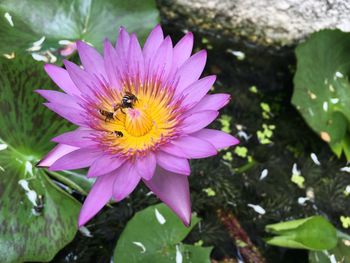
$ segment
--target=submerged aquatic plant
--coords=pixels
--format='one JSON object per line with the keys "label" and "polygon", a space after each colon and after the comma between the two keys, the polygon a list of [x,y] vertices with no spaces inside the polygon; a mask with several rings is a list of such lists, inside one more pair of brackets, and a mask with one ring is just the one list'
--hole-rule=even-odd
{"label": "submerged aquatic plant", "polygon": [[65,93],[48,90],[36,91],[49,101],[46,106],[67,120],[79,126],[75,131],[68,132],[52,139],[58,144],[38,165],[53,171],[75,169],[89,167],[87,176],[97,178],[83,205],[78,222],[80,227],[89,220],[112,198],[116,201],[120,201],[130,194],[141,180],[166,204],[181,218],[185,225],[190,225],[191,214],[189,188],[187,176],[191,173],[188,159],[204,158],[217,154],[216,150],[237,144],[238,140],[232,136],[221,131],[204,128],[218,117],[218,110],[228,103],[230,95],[224,94],[207,95],[215,80],[216,76],[209,76],[199,79],[206,62],[206,52],[203,50],[191,56],[193,41],[193,33],[188,33],[173,47],[170,37],[164,38],[161,26],[156,26],[151,32],[142,50],[134,32],[130,36],[125,29],[121,27],[115,49],[107,39],[104,43],[104,53],[103,57],[92,47],[81,41],[76,42],[83,69],[71,62],[64,60],[65,69],[49,64],[45,66],[46,72]]}

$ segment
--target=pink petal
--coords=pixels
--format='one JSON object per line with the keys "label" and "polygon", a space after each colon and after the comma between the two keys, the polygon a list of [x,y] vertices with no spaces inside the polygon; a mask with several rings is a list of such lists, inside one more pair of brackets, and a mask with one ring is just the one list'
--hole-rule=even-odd
{"label": "pink petal", "polygon": [[185,119],[184,120],[182,124],[182,131],[188,134],[191,133],[198,131],[204,128],[210,124],[210,123],[216,119],[219,113],[218,111],[211,111],[207,110],[209,111],[203,111],[194,113],[190,115]]}
{"label": "pink petal", "polygon": [[185,97],[183,104],[186,107],[192,107],[200,102],[205,95],[206,95],[213,85],[216,79],[216,76],[207,76],[195,82],[183,91],[183,94]]}
{"label": "pink petal", "polygon": [[106,154],[101,156],[94,161],[90,167],[88,172],[87,177],[95,177],[103,175],[111,172],[115,170],[121,166],[125,161],[126,160]]}
{"label": "pink petal", "polygon": [[177,214],[186,226],[190,226],[191,216],[191,206],[189,189],[188,178],[180,174],[173,173],[165,170],[160,167],[157,167],[155,174],[152,179],[148,181],[144,180],[144,182],[149,189],[153,192],[168,206]]}
{"label": "pink petal", "polygon": [[82,94],[90,96],[93,96],[92,90],[93,90],[95,86],[92,77],[78,66],[75,64],[67,60],[64,60],[64,64],[72,80],[81,92]]}
{"label": "pink petal", "polygon": [[67,132],[56,137],[51,140],[54,142],[60,143],[64,144],[74,146],[81,148],[89,147],[93,146],[97,144],[93,139],[96,132],[95,130],[85,129],[79,128],[74,131]]}
{"label": "pink petal", "polygon": [[189,158],[204,158],[218,154],[217,153],[216,148],[210,143],[208,141],[197,138],[193,136],[183,136],[171,142],[171,143],[180,148],[185,154],[186,155],[182,157],[189,156],[191,157]]}
{"label": "pink petal", "polygon": [[167,143],[169,144],[164,145],[161,147],[161,151],[165,152],[169,154],[173,155],[177,157],[183,158],[190,159],[190,156],[184,153],[184,151],[178,146],[171,143]]}
{"label": "pink petal", "polygon": [[68,107],[65,105],[54,103],[42,103],[51,110],[55,112],[62,117],[71,122],[77,125],[86,126],[84,117],[82,115],[82,111],[77,109],[77,108]]}
{"label": "pink petal", "polygon": [[105,78],[106,74],[104,65],[104,61],[100,53],[95,49],[86,43],[82,41],[78,40],[76,43],[80,59],[85,70],[91,74],[95,74],[100,77]]}
{"label": "pink petal", "polygon": [[63,156],[80,148],[71,146],[67,145],[59,144],[53,148],[37,165],[39,167],[47,167],[51,166],[54,162]]}
{"label": "pink petal", "polygon": [[172,68],[173,52],[171,38],[167,36],[159,47],[150,63],[149,68],[149,72],[147,72],[148,76],[152,77],[155,76],[160,77],[161,81],[163,81],[167,79]]}
{"label": "pink petal", "polygon": [[126,65],[128,64],[128,54],[130,39],[130,37],[128,33],[125,29],[126,28],[121,27],[119,33],[116,44],[116,49],[117,62],[120,66],[119,67],[120,74],[123,76],[126,75],[127,71]]}
{"label": "pink petal", "polygon": [[124,199],[126,197],[134,190],[141,178],[136,171],[135,167],[134,166],[131,162],[125,162],[121,168],[111,173],[114,173],[115,179],[113,187],[113,196],[116,201],[120,201]]}
{"label": "pink petal", "polygon": [[175,45],[174,50],[174,64],[175,68],[177,68],[181,67],[186,60],[190,57],[192,51],[193,45],[193,35],[190,31]]}
{"label": "pink petal", "polygon": [[119,90],[121,89],[120,79],[120,75],[118,71],[118,66],[117,55],[115,50],[109,40],[105,40],[104,43],[104,60],[106,73],[108,77],[110,85],[115,88]]}
{"label": "pink petal", "polygon": [[137,158],[135,161],[135,166],[136,170],[140,177],[141,177],[146,180],[150,180],[154,174],[156,166],[156,159],[155,155],[151,152],[149,152],[146,156]]}
{"label": "pink petal", "polygon": [[179,82],[176,89],[176,94],[180,94],[191,84],[197,80],[198,80],[204,69],[204,68],[206,61],[207,54],[205,50],[202,50],[191,56],[179,69],[177,73],[177,76],[179,76]]}
{"label": "pink petal", "polygon": [[52,90],[35,90],[35,91],[47,100],[52,103],[60,104],[65,106],[74,108],[81,109],[81,108],[77,103],[77,99],[65,93],[60,92]]}
{"label": "pink petal", "polygon": [[143,53],[145,60],[147,66],[150,60],[153,56],[163,41],[164,39],[163,33],[162,29],[160,25],[157,25],[151,32],[146,41],[143,48]]}
{"label": "pink petal", "polygon": [[[135,33],[131,34],[130,42],[128,58],[128,70],[129,76],[133,78],[131,79],[143,80],[144,76],[144,60],[141,48]],[[137,83],[138,85],[138,80]]]}
{"label": "pink petal", "polygon": [[193,134],[191,134],[191,135],[201,139],[207,141],[213,145],[214,145],[216,149],[221,149],[225,148],[239,144],[239,140],[231,135],[221,131],[210,129],[203,129]]}
{"label": "pink petal", "polygon": [[230,100],[230,95],[228,94],[214,94],[212,95],[205,95],[203,99],[194,107],[189,111],[191,113],[209,110],[217,111],[218,110],[225,106]]}
{"label": "pink petal", "polygon": [[184,158],[179,158],[161,151],[160,151],[156,153],[156,156],[157,164],[163,168],[169,171],[185,175],[190,175],[190,168],[188,160]]}
{"label": "pink petal", "polygon": [[78,223],[79,227],[83,226],[83,225],[99,212],[107,202],[111,199],[113,191],[113,183],[115,179],[113,175],[107,175],[105,176],[98,177],[92,188],[89,193],[83,205],[79,216]]}
{"label": "pink petal", "polygon": [[67,71],[64,69],[55,65],[49,64],[45,64],[44,68],[47,73],[54,82],[64,91],[68,94],[73,95],[80,96],[80,91],[75,85],[71,79]]}
{"label": "pink petal", "polygon": [[69,153],[60,158],[52,164],[49,169],[51,171],[67,170],[71,170],[83,168],[90,166],[101,154],[101,152],[93,149],[86,148],[82,148]]}

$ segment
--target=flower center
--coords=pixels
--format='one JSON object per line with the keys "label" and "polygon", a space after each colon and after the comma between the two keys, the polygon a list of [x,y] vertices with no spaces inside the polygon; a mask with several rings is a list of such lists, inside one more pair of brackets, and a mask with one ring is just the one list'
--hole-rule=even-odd
{"label": "flower center", "polygon": [[148,113],[144,110],[136,109],[127,109],[126,111],[125,126],[125,130],[131,135],[137,137],[143,136],[150,132],[153,126],[153,123],[151,118]]}

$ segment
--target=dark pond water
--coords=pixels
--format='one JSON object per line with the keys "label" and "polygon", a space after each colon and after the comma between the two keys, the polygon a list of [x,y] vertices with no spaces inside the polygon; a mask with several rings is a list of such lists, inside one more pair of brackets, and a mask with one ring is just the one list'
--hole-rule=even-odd
{"label": "dark pond water", "polygon": [[[242,43],[227,42],[209,35],[197,34],[196,49],[209,47],[208,60],[205,74],[217,74],[218,78],[214,92],[227,92],[233,95],[229,105],[222,110],[221,114],[231,117],[230,124],[231,134],[242,134],[240,146],[248,149],[247,157],[243,158],[234,153],[234,149],[223,151],[216,157],[208,159],[192,161],[191,190],[193,208],[203,220],[185,240],[189,242],[203,240],[205,245],[215,246],[211,257],[218,260],[239,258],[241,254],[234,245],[234,241],[220,222],[217,215],[219,209],[230,211],[239,221],[246,232],[262,253],[267,262],[307,262],[308,255],[305,251],[290,250],[267,246],[262,239],[268,235],[264,231],[264,225],[318,214],[326,215],[337,227],[341,229],[339,218],[347,213],[350,208],[344,193],[345,186],[350,184],[350,176],[338,170],[346,164],[345,159],[337,160],[329,149],[307,125],[290,103],[293,85],[292,80],[295,64],[293,52],[289,49],[278,51],[258,48]],[[118,237],[126,223],[135,212],[157,202],[153,196],[146,196],[147,189],[140,187],[127,200],[106,208],[87,225],[93,238],[78,232],[74,240],[55,257],[51,262],[110,262]],[[257,130],[263,131],[263,125],[274,126],[271,143],[261,144],[257,137]],[[292,168],[295,163],[305,180],[303,189],[291,181]],[[168,26],[164,29],[177,40],[182,33],[178,29]],[[253,210],[248,204],[260,205],[266,212],[263,216]],[[246,57],[241,61],[231,51],[243,51]],[[315,153],[321,165],[317,166],[310,157],[310,153]],[[269,105],[270,111],[263,113],[261,102]],[[203,189],[210,188],[215,192],[215,196],[209,196]],[[298,197],[310,197],[302,204],[298,203]],[[221,129],[221,123],[217,120],[212,126]],[[267,171],[267,176],[260,180],[263,170]],[[253,92],[252,86],[256,87],[257,93]],[[245,140],[244,134],[250,138]]]}

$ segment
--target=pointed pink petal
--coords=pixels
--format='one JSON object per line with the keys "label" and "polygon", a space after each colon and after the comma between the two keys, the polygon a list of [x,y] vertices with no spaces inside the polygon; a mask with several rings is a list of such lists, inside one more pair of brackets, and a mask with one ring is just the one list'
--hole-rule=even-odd
{"label": "pointed pink petal", "polygon": [[39,167],[47,167],[51,166],[54,162],[63,156],[80,148],[71,146],[67,145],[59,144],[53,148],[37,165]]}
{"label": "pointed pink petal", "polygon": [[190,57],[192,51],[193,45],[193,35],[190,31],[175,45],[174,50],[174,66],[177,68],[181,67],[186,60]]}
{"label": "pointed pink petal", "polygon": [[160,151],[156,153],[156,160],[158,165],[167,170],[172,172],[181,174],[186,175],[190,175],[190,168],[188,160],[184,158],[180,158],[166,153],[161,151]]}
{"label": "pointed pink petal", "polygon": [[239,144],[239,140],[231,135],[221,131],[210,129],[203,129],[195,133],[191,134],[193,136],[209,142],[210,143],[215,146],[216,149],[221,149],[225,148]]}
{"label": "pointed pink petal", "polygon": [[171,142],[171,143],[180,148],[184,152],[186,156],[190,156],[190,158],[204,158],[218,154],[217,153],[216,148],[210,143],[208,141],[197,138],[193,136],[183,136]]}
{"label": "pointed pink petal", "polygon": [[60,158],[51,165],[49,169],[51,171],[67,170],[71,170],[83,168],[90,166],[101,154],[101,152],[93,149],[86,148],[82,148],[69,153]]}
{"label": "pointed pink petal", "polygon": [[130,39],[130,37],[128,33],[125,29],[126,28],[121,27],[119,33],[116,44],[116,46],[115,51],[116,49],[117,62],[120,66],[119,65],[119,69],[121,76],[122,76],[126,75],[127,71],[126,65],[128,64],[128,54]]}
{"label": "pointed pink petal", "polygon": [[200,111],[202,112],[197,112],[190,115],[185,119],[184,120],[182,124],[182,131],[188,134],[191,133],[198,131],[201,129],[205,128],[207,126],[216,119],[219,113],[218,111]]}
{"label": "pointed pink petal", "polygon": [[203,99],[194,107],[188,112],[193,113],[202,111],[211,110],[217,111],[226,105],[230,100],[230,95],[228,94],[213,94],[211,95],[205,95]]}
{"label": "pointed pink petal", "polygon": [[82,117],[82,112],[76,108],[68,107],[67,106],[63,104],[51,103],[42,103],[48,108],[67,120],[77,125],[87,126],[84,124],[85,120],[83,116]]}
{"label": "pointed pink petal", "polygon": [[109,82],[112,87],[117,89],[120,90],[121,88],[120,79],[120,75],[118,71],[118,64],[116,51],[112,45],[109,40],[105,40],[104,43],[104,60],[106,72]]}
{"label": "pointed pink petal", "polygon": [[64,69],[55,65],[51,64],[45,64],[44,68],[47,73],[50,77],[56,84],[58,86],[65,92],[68,94],[73,95],[80,96],[80,91],[75,85],[71,79],[67,71]]}
{"label": "pointed pink petal", "polygon": [[151,32],[146,41],[143,48],[143,53],[145,60],[146,66],[149,64],[150,60],[154,55],[157,50],[163,41],[164,39],[163,33],[162,29],[160,25],[157,25]]}
{"label": "pointed pink petal", "polygon": [[131,79],[143,80],[144,76],[144,59],[140,45],[138,41],[135,33],[132,33],[130,38],[130,42],[128,58],[128,72],[130,77],[134,77]]}
{"label": "pointed pink petal", "polygon": [[80,59],[85,70],[91,74],[95,74],[100,77],[105,78],[106,74],[104,65],[104,61],[100,53],[95,49],[86,43],[82,41],[78,40],[76,43]]}
{"label": "pointed pink petal", "polygon": [[119,158],[106,154],[101,156],[94,161],[90,167],[88,172],[87,177],[95,177],[103,175],[109,173],[118,168],[125,162],[125,160],[120,158]]}
{"label": "pointed pink petal", "polygon": [[93,90],[95,86],[92,77],[78,66],[75,64],[67,60],[64,60],[64,64],[72,80],[83,95],[93,96],[92,90]]}
{"label": "pointed pink petal", "polygon": [[183,91],[183,95],[185,96],[183,103],[183,105],[188,107],[192,107],[200,102],[205,95],[206,95],[213,85],[216,79],[216,76],[207,76],[195,82],[188,87]]}
{"label": "pointed pink petal", "polygon": [[165,81],[169,75],[170,72],[172,68],[173,52],[172,43],[170,37],[166,37],[162,43],[159,47],[154,56],[150,61],[148,76],[152,77],[155,76],[160,77],[160,81]]}
{"label": "pointed pink petal", "polygon": [[119,34],[116,43],[116,48],[117,52],[121,52],[125,54],[125,58],[126,56],[129,45],[130,37],[128,33],[124,27],[120,27]]}
{"label": "pointed pink petal", "polygon": [[112,197],[114,177],[113,175],[106,175],[104,176],[98,177],[92,188],[89,193],[83,205],[79,216],[78,223],[79,227],[83,226],[83,225],[99,212],[104,206]]}
{"label": "pointed pink petal", "polygon": [[74,131],[67,132],[53,138],[52,141],[58,143],[74,146],[81,148],[89,147],[93,146],[97,144],[93,139],[94,138],[93,136],[97,133],[95,130],[78,128]]}
{"label": "pointed pink petal", "polygon": [[141,178],[136,171],[135,167],[134,166],[131,162],[125,162],[121,168],[111,173],[114,173],[115,179],[113,187],[113,196],[116,201],[120,201],[124,199],[126,197],[134,190]]}
{"label": "pointed pink petal", "polygon": [[155,155],[151,152],[149,152],[146,156],[137,158],[135,161],[135,166],[136,170],[140,177],[141,177],[146,180],[150,180],[154,174],[156,166],[156,159]]}
{"label": "pointed pink petal", "polygon": [[178,146],[171,143],[167,143],[169,144],[164,145],[161,147],[161,151],[165,152],[174,156],[182,158],[190,159],[190,156],[184,153],[184,151]]}
{"label": "pointed pink petal", "polygon": [[165,170],[160,167],[157,167],[155,174],[152,179],[148,181],[144,180],[144,182],[149,189],[153,192],[168,206],[177,214],[186,226],[190,226],[191,216],[191,206],[189,189],[188,178],[180,174],[173,173]]}
{"label": "pointed pink petal", "polygon": [[77,103],[77,99],[65,93],[60,92],[52,90],[34,90],[43,97],[50,102],[63,105],[74,108],[81,109],[81,108]]}
{"label": "pointed pink petal", "polygon": [[202,50],[191,56],[179,69],[177,73],[177,76],[179,76],[179,82],[176,89],[176,94],[180,94],[191,84],[197,80],[198,80],[204,69],[204,68],[206,61],[207,54],[205,50]]}

